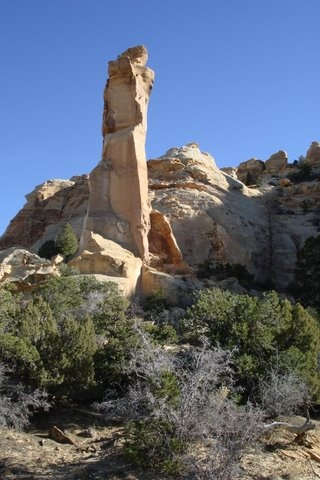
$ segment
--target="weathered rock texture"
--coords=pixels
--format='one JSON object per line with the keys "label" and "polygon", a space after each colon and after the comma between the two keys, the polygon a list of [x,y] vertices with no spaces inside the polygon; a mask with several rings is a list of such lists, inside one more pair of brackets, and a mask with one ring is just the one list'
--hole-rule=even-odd
{"label": "weathered rock texture", "polygon": [[256,233],[262,222],[262,217],[259,213],[260,206],[252,198],[250,191],[240,181],[233,178],[218,169],[210,155],[201,153],[195,143],[179,149],[172,149],[159,159],[148,162],[150,194],[153,208],[165,214],[169,221],[175,238],[185,260],[193,269],[208,259],[217,262],[243,263],[252,267],[252,252],[255,248]]}
{"label": "weathered rock texture", "polygon": [[254,158],[247,161],[241,163],[237,169],[237,176],[239,180],[246,184],[251,184],[257,181],[258,178],[262,173],[265,168],[265,165],[263,161]]}
{"label": "weathered rock texture", "polygon": [[56,263],[39,257],[35,254],[29,252],[28,250],[12,247],[0,252],[0,283],[14,283],[20,286],[21,289],[25,290],[32,289],[33,286],[45,281],[50,277],[59,275],[59,270]]}
{"label": "weathered rock texture", "polygon": [[269,158],[265,163],[265,168],[269,171],[276,172],[287,167],[288,161],[288,156],[286,152],[282,150],[281,150],[276,153],[272,154]]}

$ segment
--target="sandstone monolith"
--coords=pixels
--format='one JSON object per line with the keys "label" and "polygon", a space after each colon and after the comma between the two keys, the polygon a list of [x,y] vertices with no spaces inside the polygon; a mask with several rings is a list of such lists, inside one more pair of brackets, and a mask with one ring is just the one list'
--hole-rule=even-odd
{"label": "sandstone monolith", "polygon": [[82,247],[85,248],[88,232],[98,234],[105,238],[116,242],[147,262],[149,257],[148,244],[148,232],[150,228],[150,207],[148,199],[148,184],[145,145],[147,122],[147,106],[154,78],[154,72],[145,66],[147,59],[147,52],[144,46],[138,46],[127,50],[114,61],[109,62],[109,76],[104,93],[104,107],[102,128],[103,140],[102,160],[91,173],[89,182],[90,190],[89,205],[82,238]]}

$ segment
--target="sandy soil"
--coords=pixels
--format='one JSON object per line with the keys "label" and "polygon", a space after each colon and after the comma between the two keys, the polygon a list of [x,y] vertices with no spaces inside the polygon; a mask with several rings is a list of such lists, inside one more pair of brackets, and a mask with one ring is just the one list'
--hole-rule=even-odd
{"label": "sandy soil", "polygon": [[[22,433],[0,428],[0,480],[137,480],[167,480],[167,477],[139,470],[131,465],[122,454],[123,436],[122,426],[113,419],[106,420],[101,417],[90,415],[83,411],[65,410],[36,418],[28,432]],[[240,480],[315,480],[320,478],[320,423],[316,421],[316,429],[310,432],[304,445],[298,445],[293,442],[295,435],[279,431],[264,439],[242,459],[243,474]],[[49,428],[56,424],[75,444],[60,444],[49,437]]]}

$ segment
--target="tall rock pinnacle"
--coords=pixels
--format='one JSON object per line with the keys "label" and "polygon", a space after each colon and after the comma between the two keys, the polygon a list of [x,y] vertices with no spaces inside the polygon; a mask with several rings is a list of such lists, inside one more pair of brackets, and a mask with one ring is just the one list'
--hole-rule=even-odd
{"label": "tall rock pinnacle", "polygon": [[148,184],[145,145],[147,122],[147,106],[154,78],[154,72],[145,66],[147,61],[147,49],[141,45],[127,50],[114,61],[109,62],[109,76],[104,93],[104,107],[102,128],[103,140],[102,160],[90,175],[90,199],[81,242],[82,249],[87,249],[88,235],[97,234],[106,239],[112,240],[141,258],[144,262],[148,262],[149,257],[148,242],[148,234],[150,227],[150,206],[148,200]]}

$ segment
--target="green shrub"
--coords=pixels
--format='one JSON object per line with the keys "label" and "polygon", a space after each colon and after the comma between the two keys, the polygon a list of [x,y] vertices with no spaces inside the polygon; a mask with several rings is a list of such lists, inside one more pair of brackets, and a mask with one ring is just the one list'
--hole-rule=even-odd
{"label": "green shrub", "polygon": [[78,240],[70,224],[66,224],[55,240],[48,240],[42,244],[38,251],[38,255],[43,258],[51,259],[55,255],[59,254],[63,255],[66,260],[77,251],[78,247]]}
{"label": "green shrub", "polygon": [[132,462],[143,468],[149,468],[169,474],[176,474],[180,473],[182,466],[179,456],[185,451],[186,447],[182,440],[177,437],[174,432],[170,423],[160,419],[146,419],[148,420],[136,421],[129,423],[126,429],[126,441],[124,449],[125,453]]}
{"label": "green shrub", "polygon": [[303,156],[299,156],[299,160],[296,164],[298,168],[298,171],[289,174],[288,177],[293,183],[299,183],[301,182],[314,180],[318,176],[312,172],[312,167],[308,162]]}
{"label": "green shrub", "polygon": [[9,286],[5,285],[0,287],[0,331],[8,331],[12,323],[20,310],[21,294],[14,292]]}
{"label": "green shrub", "polygon": [[315,399],[320,399],[320,380],[317,368],[317,360],[320,350],[320,329],[315,319],[300,305],[292,306],[288,300],[280,300],[276,292],[269,292],[260,299],[246,295],[237,295],[217,289],[199,291],[196,303],[188,310],[186,325],[191,341],[196,341],[202,335],[206,336],[213,346],[219,345],[223,348],[235,350],[235,367],[237,383],[243,388],[246,395],[254,394],[258,379],[266,375],[270,368],[277,364],[284,368],[290,368],[304,378],[309,384]]}
{"label": "green shrub", "polygon": [[154,340],[161,345],[172,344],[177,343],[178,339],[177,333],[173,326],[166,324],[155,324],[151,322],[147,321],[143,323],[143,327],[146,332],[151,335]]}
{"label": "green shrub", "polygon": [[0,360],[10,362],[17,377],[36,388],[44,388],[57,397],[69,399],[84,399],[96,390],[96,382],[103,385],[120,380],[118,376],[122,363],[128,356],[128,346],[134,344],[133,320],[127,320],[126,313],[128,302],[120,293],[116,285],[110,282],[102,283],[89,276],[54,277],[32,293],[32,299],[22,301],[21,297],[4,288],[0,289]]}
{"label": "green shrub", "polygon": [[159,313],[163,310],[168,308],[169,304],[168,303],[167,296],[163,290],[159,290],[155,291],[145,299],[144,308],[146,312],[152,313],[156,314]]}

